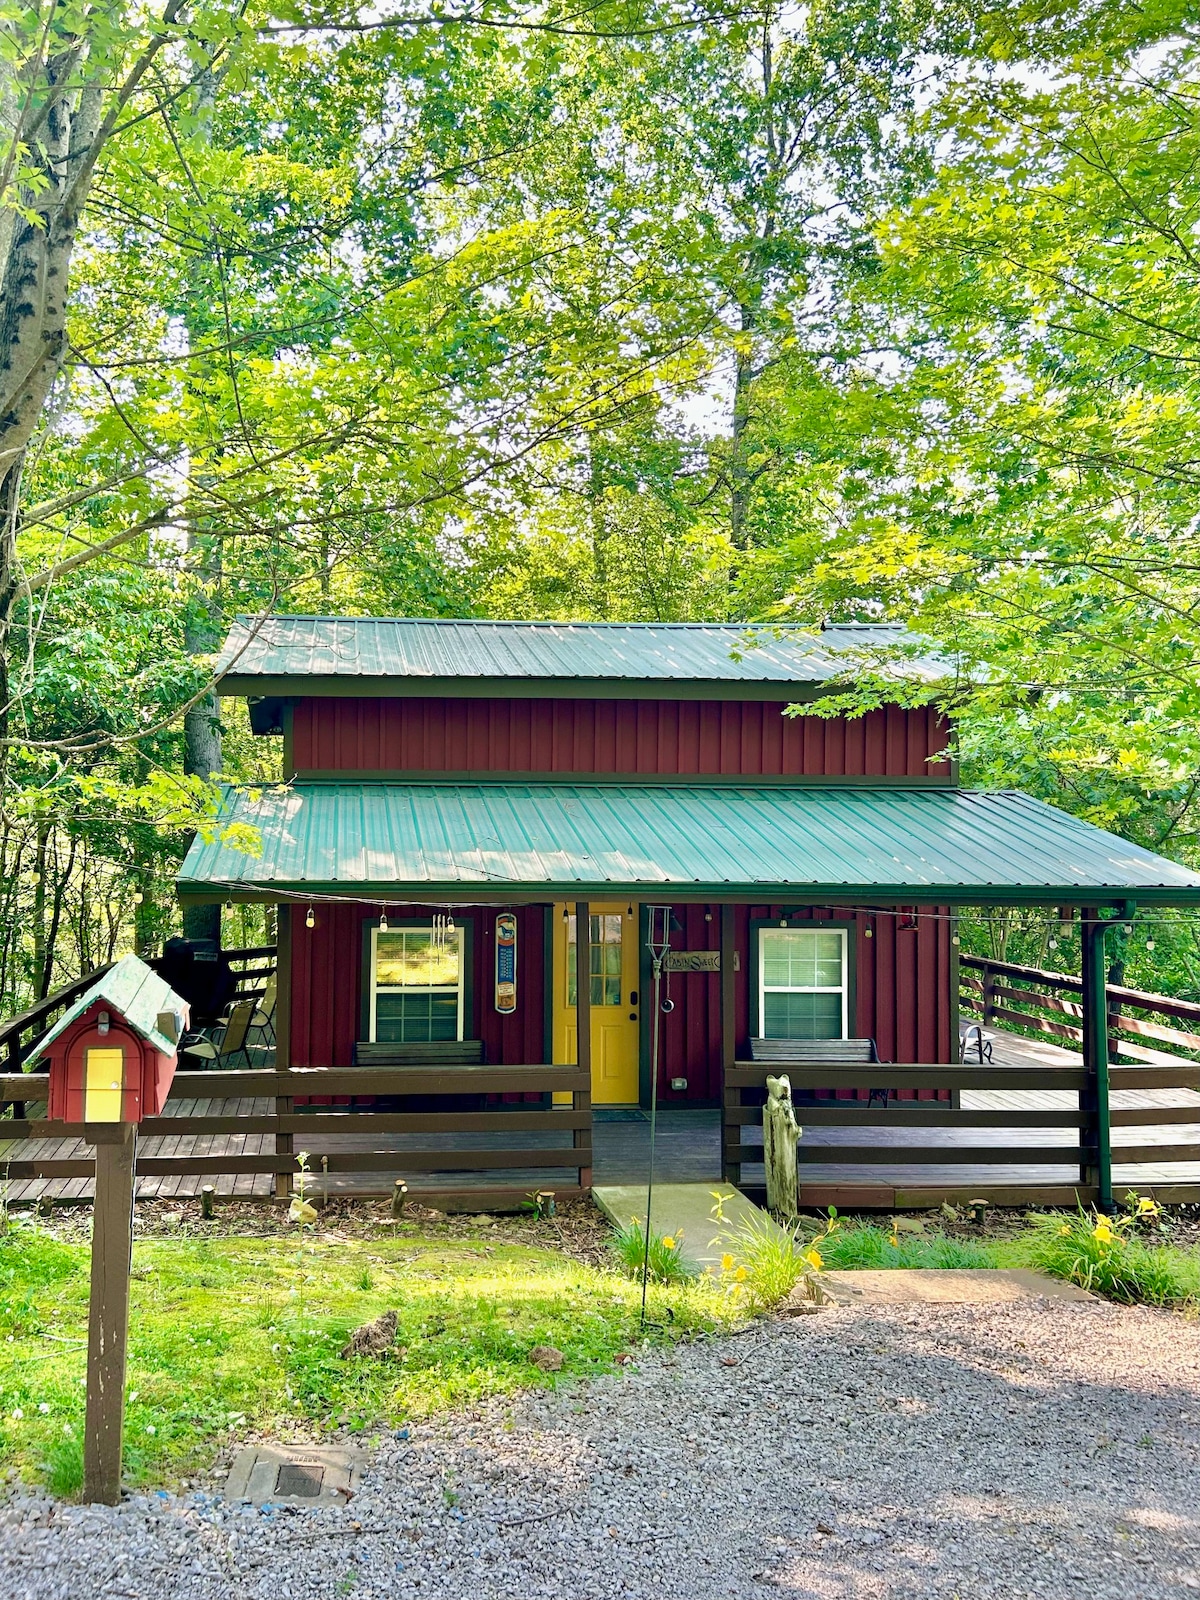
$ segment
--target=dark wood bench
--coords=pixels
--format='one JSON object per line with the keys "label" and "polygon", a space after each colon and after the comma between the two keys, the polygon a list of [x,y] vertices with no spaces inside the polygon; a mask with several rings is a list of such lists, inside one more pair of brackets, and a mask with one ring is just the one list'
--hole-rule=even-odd
{"label": "dark wood bench", "polygon": [[360,1041],[355,1045],[355,1064],[361,1066],[411,1066],[416,1067],[482,1065],[484,1061],[483,1040],[472,1040],[407,1043]]}
{"label": "dark wood bench", "polygon": [[750,1042],[751,1060],[765,1063],[792,1064],[837,1064],[880,1063],[874,1039],[868,1038],[833,1039],[819,1040],[751,1037]]}
{"label": "dark wood bench", "polygon": [[[753,1061],[785,1069],[789,1066],[812,1065],[834,1065],[881,1064],[874,1038],[816,1039],[750,1038],[750,1054]],[[877,1102],[886,1106],[891,1098],[891,1089],[867,1086],[869,1093],[868,1104]]]}

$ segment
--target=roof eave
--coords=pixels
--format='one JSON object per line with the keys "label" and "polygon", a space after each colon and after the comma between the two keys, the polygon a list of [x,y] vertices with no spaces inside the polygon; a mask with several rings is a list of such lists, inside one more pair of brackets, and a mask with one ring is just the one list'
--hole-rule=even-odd
{"label": "roof eave", "polygon": [[598,900],[629,894],[641,900],[662,902],[883,908],[917,904],[957,907],[992,905],[1119,907],[1129,903],[1141,906],[1200,906],[1200,887],[1040,885],[862,885],[684,884],[612,879],[592,882],[552,882],[524,885],[478,884],[288,882],[236,885],[177,880],[177,891],[182,904],[328,901],[401,904],[534,904],[578,900]]}
{"label": "roof eave", "polygon": [[827,680],[790,681],[762,679],[744,680],[677,678],[577,678],[401,676],[312,674],[264,675],[230,672],[216,682],[216,694],[230,698],[389,698],[628,699],[723,701],[805,702],[845,690],[846,683]]}

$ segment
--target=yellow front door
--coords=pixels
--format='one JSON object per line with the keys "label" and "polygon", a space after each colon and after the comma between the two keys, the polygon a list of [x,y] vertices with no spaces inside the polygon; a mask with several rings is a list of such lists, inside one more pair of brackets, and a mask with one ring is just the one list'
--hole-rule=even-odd
{"label": "yellow front door", "polygon": [[[639,1097],[639,1021],[637,907],[626,903],[590,905],[592,1096],[595,1104],[635,1104]],[[577,1059],[575,988],[576,974],[575,923],[574,908],[560,904],[554,907],[555,942],[553,1028],[555,1061],[573,1065]]]}

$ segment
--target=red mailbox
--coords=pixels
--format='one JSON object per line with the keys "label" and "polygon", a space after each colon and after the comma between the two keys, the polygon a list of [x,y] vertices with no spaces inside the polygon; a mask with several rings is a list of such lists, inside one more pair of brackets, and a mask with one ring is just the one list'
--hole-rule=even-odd
{"label": "red mailbox", "polygon": [[49,1118],[74,1123],[137,1123],[162,1111],[177,1064],[177,1045],[189,1022],[189,1007],[154,971],[132,954],[121,959],[68,1010],[31,1053],[30,1060],[45,1056],[49,1062]]}

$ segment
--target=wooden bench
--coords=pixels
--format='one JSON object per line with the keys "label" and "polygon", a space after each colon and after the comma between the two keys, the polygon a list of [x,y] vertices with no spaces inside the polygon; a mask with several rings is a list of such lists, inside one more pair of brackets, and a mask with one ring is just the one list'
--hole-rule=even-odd
{"label": "wooden bench", "polygon": [[482,1065],[484,1061],[483,1041],[478,1039],[456,1041],[438,1041],[414,1043],[360,1041],[355,1044],[355,1066],[459,1066]]}
{"label": "wooden bench", "polygon": [[750,1043],[751,1060],[783,1065],[880,1063],[874,1039],[823,1039],[752,1038]]}
{"label": "wooden bench", "polygon": [[[785,1069],[789,1066],[812,1065],[834,1065],[881,1064],[874,1038],[818,1039],[750,1038],[751,1060]],[[885,1106],[889,1103],[892,1091],[888,1088],[868,1087],[869,1095],[868,1104],[877,1102]]]}

